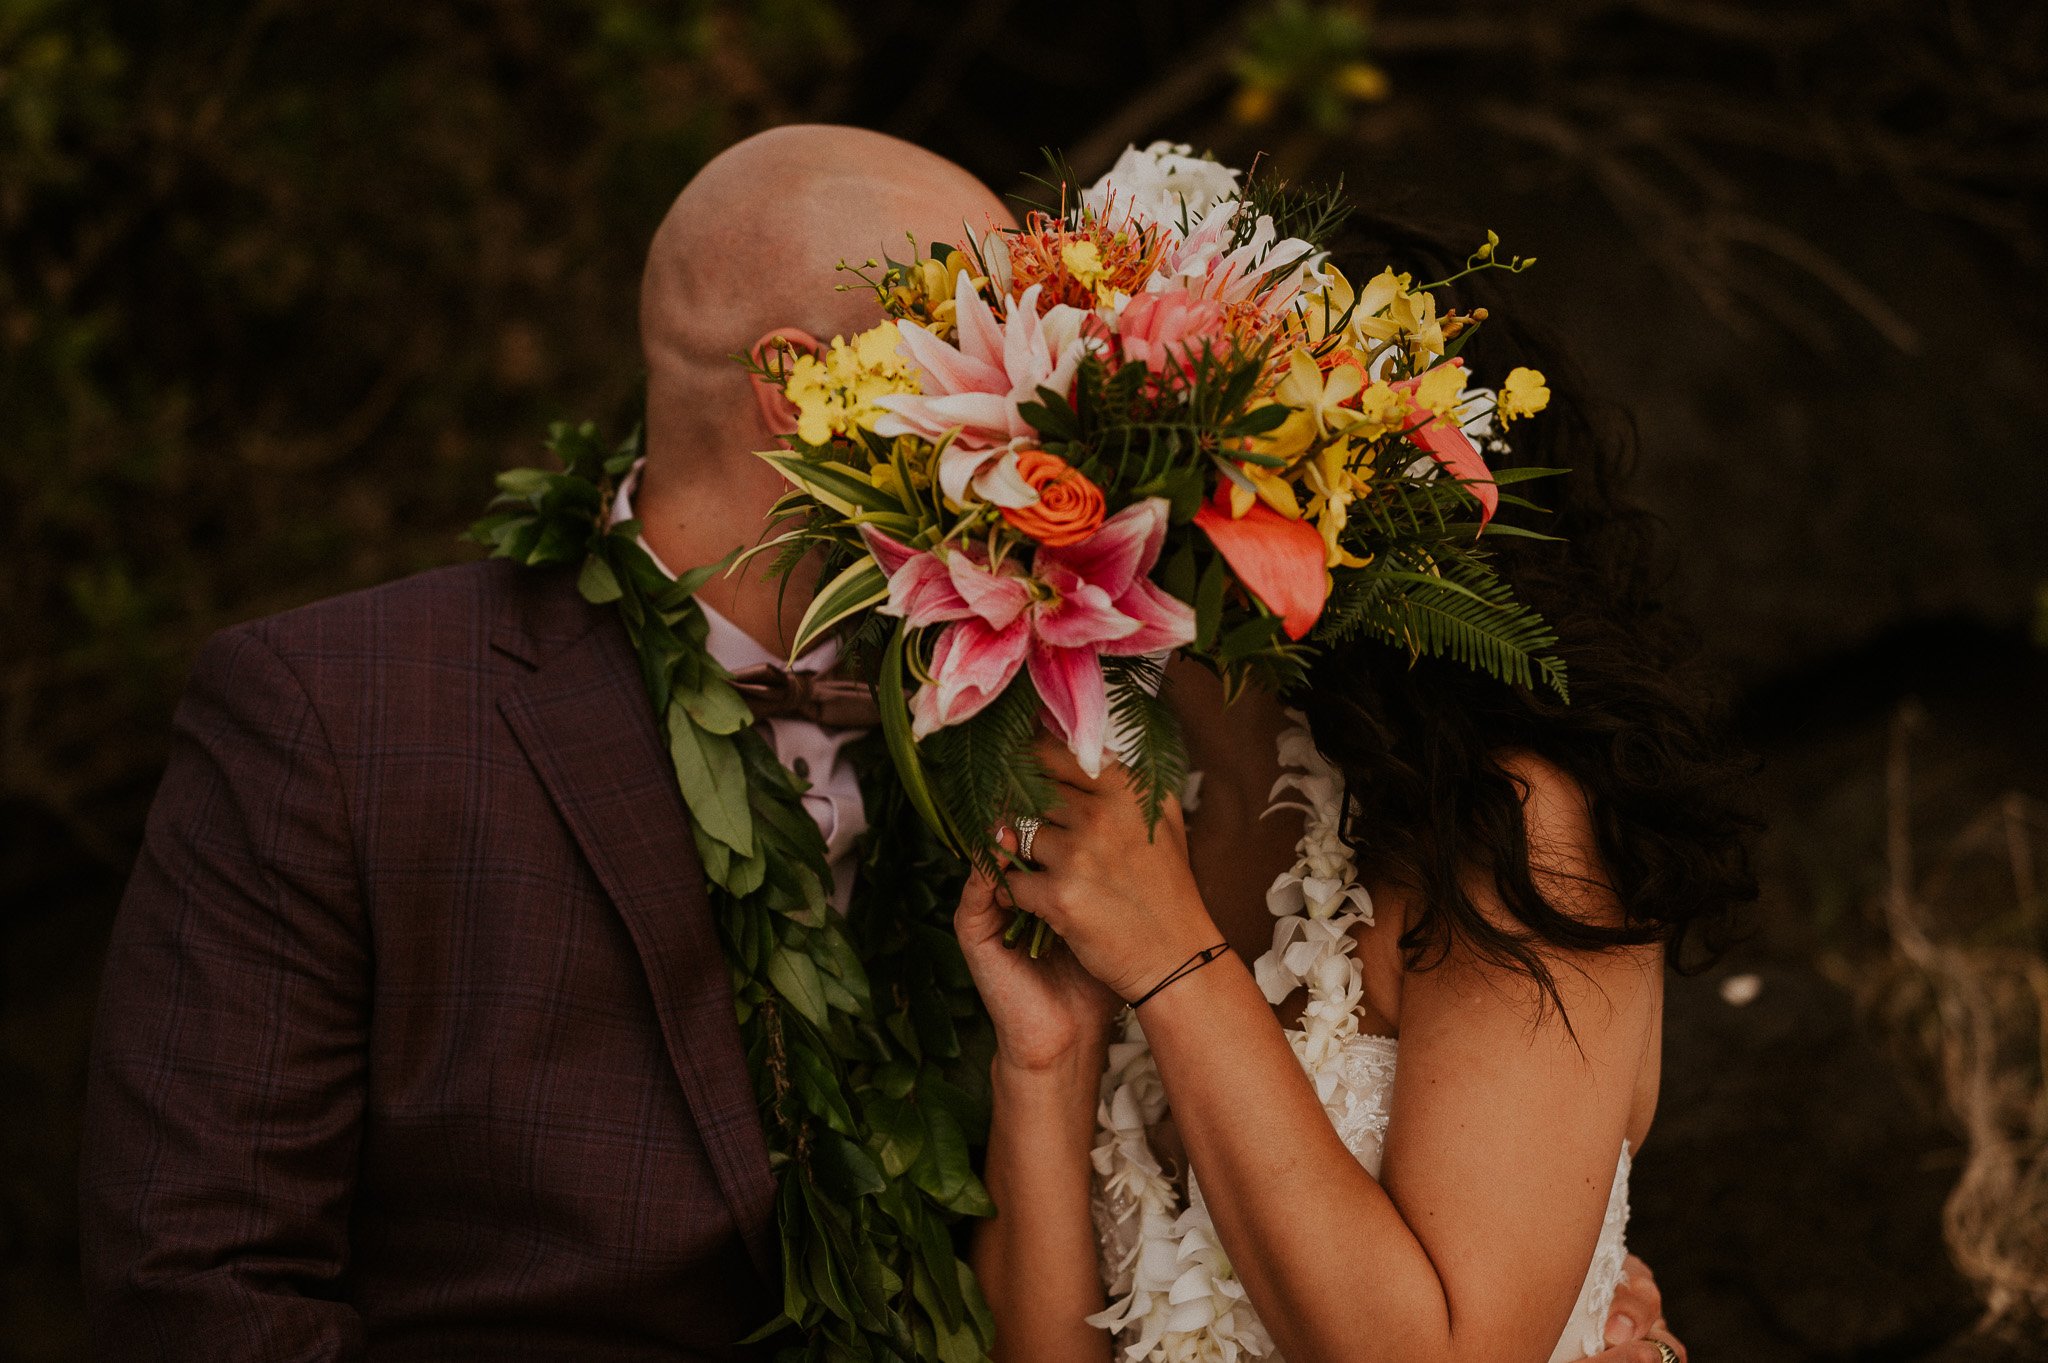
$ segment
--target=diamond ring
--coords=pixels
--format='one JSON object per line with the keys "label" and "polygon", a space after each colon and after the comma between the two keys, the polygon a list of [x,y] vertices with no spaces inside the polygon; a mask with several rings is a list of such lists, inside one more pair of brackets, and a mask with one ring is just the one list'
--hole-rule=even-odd
{"label": "diamond ring", "polygon": [[1038,817],[1024,816],[1014,820],[1013,827],[1017,837],[1017,854],[1020,860],[1027,862],[1031,861],[1036,836],[1044,824]]}

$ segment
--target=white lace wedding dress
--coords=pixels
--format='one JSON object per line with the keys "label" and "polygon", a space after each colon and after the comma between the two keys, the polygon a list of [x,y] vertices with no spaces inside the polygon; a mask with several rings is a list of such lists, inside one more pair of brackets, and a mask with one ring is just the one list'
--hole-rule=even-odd
{"label": "white lace wedding dress", "polygon": [[[1090,1321],[1114,1331],[1123,1359],[1185,1363],[1222,1363],[1279,1357],[1214,1234],[1197,1179],[1187,1175],[1185,1197],[1152,1149],[1149,1133],[1166,1115],[1165,1093],[1141,1030],[1133,1017],[1111,1050],[1102,1086],[1096,1139],[1094,1216],[1110,1306]],[[1279,740],[1283,776],[1274,789],[1275,808],[1299,808],[1307,822],[1295,866],[1276,880],[1267,897],[1276,919],[1273,947],[1254,963],[1255,978],[1275,1005],[1305,986],[1308,1004],[1288,1036],[1342,1140],[1368,1172],[1378,1177],[1398,1056],[1397,1041],[1357,1030],[1363,978],[1349,930],[1372,921],[1372,906],[1339,833],[1344,797],[1342,782],[1297,722]],[[1624,1270],[1630,1152],[1624,1142],[1599,1240],[1577,1303],[1550,1363],[1579,1360],[1601,1350],[1605,1321]]]}

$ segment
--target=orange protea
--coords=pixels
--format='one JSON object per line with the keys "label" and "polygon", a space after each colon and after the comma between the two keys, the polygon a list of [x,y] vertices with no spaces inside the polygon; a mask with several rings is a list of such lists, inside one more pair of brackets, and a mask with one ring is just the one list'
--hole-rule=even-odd
{"label": "orange protea", "polygon": [[1157,230],[1136,224],[1127,214],[1121,219],[1098,218],[1076,228],[1049,213],[1037,212],[1028,215],[1023,230],[1008,239],[1014,296],[1019,296],[1034,284],[1041,286],[1038,305],[1042,313],[1060,303],[1090,309],[1117,292],[1136,294],[1156,268],[1161,245]]}

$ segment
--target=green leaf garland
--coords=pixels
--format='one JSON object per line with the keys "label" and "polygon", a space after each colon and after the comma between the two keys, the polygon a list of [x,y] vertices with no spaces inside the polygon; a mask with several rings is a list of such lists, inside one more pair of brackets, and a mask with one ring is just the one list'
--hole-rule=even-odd
{"label": "green leaf garland", "polygon": [[723,563],[669,579],[640,544],[637,524],[605,525],[605,509],[640,453],[638,434],[608,450],[590,424],[554,427],[549,444],[564,471],[512,470],[472,536],[500,555],[530,566],[576,566],[582,596],[619,609],[666,737],[733,977],[736,1006],[778,1187],[775,1210],[782,1250],[781,1312],[751,1338],[779,1342],[779,1360],[972,1363],[988,1358],[994,1327],[971,1271],[955,1250],[956,1222],[994,1212],[969,1155],[986,1137],[991,1033],[949,925],[963,866],[928,828],[930,792],[905,790],[893,769],[882,733],[855,743],[870,823],[851,912],[843,918],[831,909],[824,837],[801,805],[804,784],[781,766],[722,667],[706,651],[706,620],[692,595]]}

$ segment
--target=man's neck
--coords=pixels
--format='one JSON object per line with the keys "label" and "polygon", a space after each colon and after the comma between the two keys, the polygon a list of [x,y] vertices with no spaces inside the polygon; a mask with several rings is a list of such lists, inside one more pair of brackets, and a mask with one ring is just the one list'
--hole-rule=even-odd
{"label": "man's neck", "polygon": [[[767,511],[785,487],[766,464],[751,459],[725,462],[684,481],[650,462],[636,491],[633,508],[647,546],[664,564],[679,572],[719,560],[734,549],[751,549],[767,534]],[[777,656],[785,656],[813,592],[817,564],[806,561],[784,580],[766,577],[775,555],[765,552],[747,561],[737,572],[715,576],[699,590],[698,597]]]}

